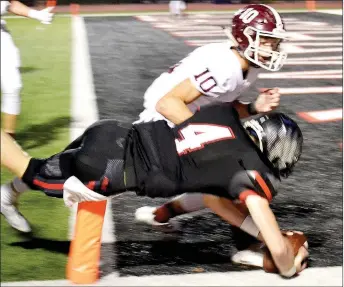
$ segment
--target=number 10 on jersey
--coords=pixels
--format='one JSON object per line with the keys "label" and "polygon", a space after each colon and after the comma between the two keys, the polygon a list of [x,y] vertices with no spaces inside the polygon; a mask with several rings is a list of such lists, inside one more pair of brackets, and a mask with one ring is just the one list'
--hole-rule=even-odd
{"label": "number 10 on jersey", "polygon": [[176,146],[178,154],[180,155],[202,149],[206,144],[210,144],[219,141],[229,139],[234,139],[235,137],[232,131],[229,127],[225,126],[214,125],[208,124],[191,124],[181,129],[179,132],[181,139],[175,139]]}

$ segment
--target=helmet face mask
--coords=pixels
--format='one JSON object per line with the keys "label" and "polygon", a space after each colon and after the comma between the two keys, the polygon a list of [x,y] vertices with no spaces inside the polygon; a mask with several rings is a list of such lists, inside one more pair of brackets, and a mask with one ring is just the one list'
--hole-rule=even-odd
{"label": "helmet face mask", "polygon": [[[286,53],[279,50],[279,43],[286,38],[283,21],[278,13],[271,7],[261,4],[252,4],[247,6],[243,9],[238,11],[235,15],[232,22],[232,33],[234,39],[237,43],[237,47],[242,56],[249,60],[252,65],[256,67],[261,67],[270,71],[277,71],[281,69],[287,57]],[[267,48],[262,42],[264,38],[274,39],[278,44],[273,46],[272,48]]]}
{"label": "helmet face mask", "polygon": [[[261,39],[265,37],[274,38],[281,41],[285,38],[282,36],[273,35],[272,33],[262,32],[252,27],[246,27],[243,33],[247,38],[249,42],[248,47],[244,51],[243,55],[251,62],[256,65],[270,71],[277,71],[281,69],[287,57],[287,54],[278,50],[278,44],[275,50],[273,49],[265,49],[261,44]],[[269,59],[265,61],[260,60],[260,56]],[[251,36],[254,31],[255,39]]]}
{"label": "helmet face mask", "polygon": [[266,155],[268,159],[281,176],[288,177],[292,171],[294,166],[298,161],[301,155],[302,151],[303,138],[302,133],[299,127],[292,119],[281,113],[271,113],[271,114],[259,117],[259,118],[250,120],[244,123],[244,127],[251,136],[253,133],[249,130],[254,130],[259,142],[258,148]]}

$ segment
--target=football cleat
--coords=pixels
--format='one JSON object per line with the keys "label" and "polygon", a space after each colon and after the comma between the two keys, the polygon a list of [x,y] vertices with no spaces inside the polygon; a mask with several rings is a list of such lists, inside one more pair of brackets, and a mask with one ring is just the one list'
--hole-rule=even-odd
{"label": "football cleat", "polygon": [[1,185],[1,213],[12,227],[20,232],[27,233],[31,232],[31,228],[30,225],[23,215],[21,214],[17,208],[17,201],[20,194],[13,189],[11,183],[6,183],[8,184]]}
{"label": "football cleat", "polygon": [[254,244],[252,245],[247,249],[240,251],[236,253],[231,257],[231,261],[236,264],[252,266],[259,267],[263,268],[264,254],[263,247],[266,246],[262,243],[257,243],[259,244]]}
{"label": "football cleat", "polygon": [[177,221],[171,221],[171,220],[165,223],[161,223],[156,221],[154,212],[155,212],[157,208],[156,207],[144,206],[145,207],[138,208],[135,212],[135,219],[137,222],[145,224],[151,226],[153,229],[167,233],[179,232],[180,227]]}

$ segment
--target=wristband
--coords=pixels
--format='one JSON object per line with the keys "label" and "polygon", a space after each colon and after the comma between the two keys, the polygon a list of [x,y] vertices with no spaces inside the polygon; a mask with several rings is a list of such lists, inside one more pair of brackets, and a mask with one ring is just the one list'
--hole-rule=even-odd
{"label": "wristband", "polygon": [[249,214],[244,220],[240,227],[240,229],[251,235],[256,238],[258,237],[259,233],[260,232],[258,228],[254,222],[251,216]]}
{"label": "wristband", "polygon": [[249,103],[247,107],[248,113],[251,115],[256,115],[257,113],[256,109],[255,108],[254,103]]}
{"label": "wristband", "polygon": [[296,268],[294,264],[292,268],[291,268],[287,271],[283,273],[279,273],[281,274],[281,276],[289,278],[295,275],[296,271]]}

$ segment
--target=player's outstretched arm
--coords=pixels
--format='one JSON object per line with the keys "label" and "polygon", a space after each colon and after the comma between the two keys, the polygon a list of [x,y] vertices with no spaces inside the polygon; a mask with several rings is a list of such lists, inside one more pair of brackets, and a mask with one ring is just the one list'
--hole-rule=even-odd
{"label": "player's outstretched arm", "polygon": [[[271,209],[267,200],[257,195],[250,195],[246,198],[245,202],[252,217],[254,222],[257,226],[268,248],[279,271],[282,276],[289,277],[293,276],[297,272],[303,271],[302,270],[301,262],[295,262],[294,253],[293,249],[290,243],[282,234],[279,227],[275,217]],[[307,257],[308,253],[303,255]]]}
{"label": "player's outstretched arm", "polygon": [[44,24],[50,24],[53,18],[54,14],[52,13],[51,12],[54,7],[48,7],[44,9],[39,11],[34,9],[32,9],[27,6],[19,1],[11,1],[11,3],[9,7],[9,11],[14,14],[38,20],[39,21]]}
{"label": "player's outstretched arm", "polygon": [[1,165],[7,168],[17,176],[21,178],[23,175],[30,161],[31,157],[25,152],[21,148],[13,139],[2,130],[1,131]]}

